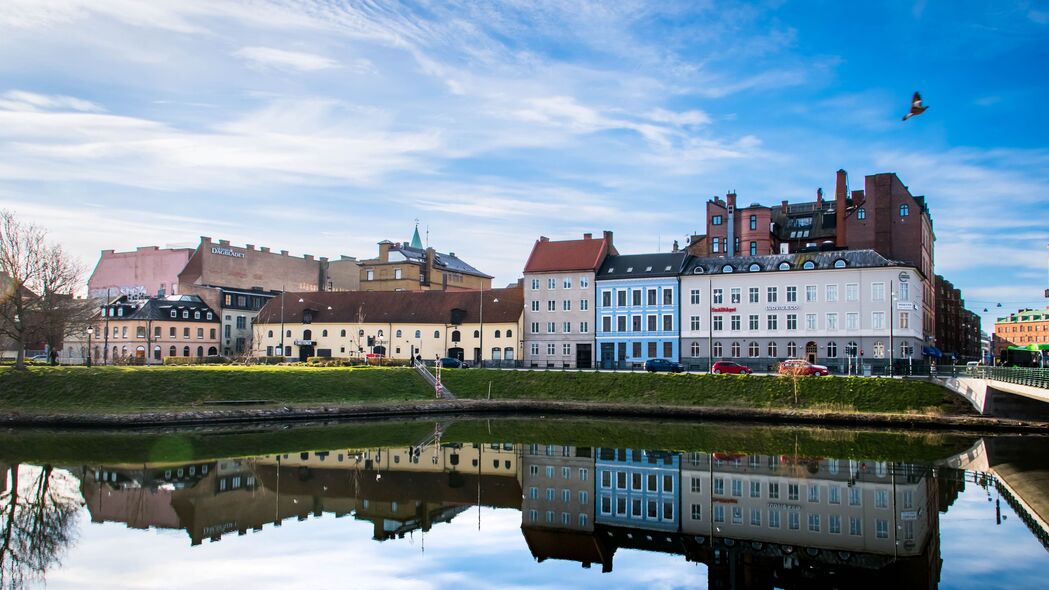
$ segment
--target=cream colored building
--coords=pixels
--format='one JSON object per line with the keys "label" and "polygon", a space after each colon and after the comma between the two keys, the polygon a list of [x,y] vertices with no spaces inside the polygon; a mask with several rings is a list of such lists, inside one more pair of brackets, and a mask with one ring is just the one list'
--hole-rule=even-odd
{"label": "cream colored building", "polygon": [[520,287],[479,291],[367,292],[326,292],[288,293],[274,298],[261,310],[253,329],[254,353],[259,356],[282,356],[304,360],[311,357],[349,358],[372,354],[394,359],[452,357],[464,360],[507,363],[520,359],[522,336],[523,297]]}

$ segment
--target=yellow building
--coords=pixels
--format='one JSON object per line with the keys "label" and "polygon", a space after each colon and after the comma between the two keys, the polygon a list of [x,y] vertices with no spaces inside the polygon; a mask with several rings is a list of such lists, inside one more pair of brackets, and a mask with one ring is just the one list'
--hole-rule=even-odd
{"label": "yellow building", "polygon": [[260,312],[254,327],[255,355],[282,356],[304,360],[312,356],[346,358],[372,354],[394,359],[410,359],[418,355],[427,360],[446,356],[463,360],[512,362],[520,358],[522,343],[523,293],[520,287],[475,291],[331,292],[289,293],[271,299]]}
{"label": "yellow building", "polygon": [[432,290],[455,291],[491,289],[492,277],[478,270],[456,256],[454,252],[448,253],[437,252],[434,248],[421,246],[417,229],[412,243],[396,243],[386,240],[379,242],[379,252],[377,258],[358,261],[360,273],[359,289],[365,291],[428,291]]}

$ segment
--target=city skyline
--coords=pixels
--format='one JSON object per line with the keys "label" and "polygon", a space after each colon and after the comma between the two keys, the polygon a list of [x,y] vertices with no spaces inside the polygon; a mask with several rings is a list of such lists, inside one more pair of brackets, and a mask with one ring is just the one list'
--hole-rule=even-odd
{"label": "city skyline", "polygon": [[[90,269],[102,249],[195,244],[201,235],[321,256],[372,256],[378,240],[408,241],[417,217],[434,248],[460,253],[502,286],[518,278],[538,235],[564,240],[612,229],[622,253],[664,251],[703,226],[705,201],[734,189],[741,204],[813,201],[818,187],[830,193],[837,168],[848,170],[852,189],[868,174],[895,172],[914,194],[927,197],[937,234],[936,271],[954,282],[987,329],[998,315],[1045,303],[1048,155],[1040,143],[1049,116],[1038,107],[1048,91],[1045,82],[1028,75],[1045,49],[1049,13],[1019,2],[1005,6],[913,4],[859,7],[832,4],[735,6],[616,4],[497,6],[392,4],[381,7],[276,0],[257,4],[198,2],[151,4],[13,1],[0,10],[0,127],[0,205],[46,227]],[[915,89],[921,91],[930,111],[900,123]]]}

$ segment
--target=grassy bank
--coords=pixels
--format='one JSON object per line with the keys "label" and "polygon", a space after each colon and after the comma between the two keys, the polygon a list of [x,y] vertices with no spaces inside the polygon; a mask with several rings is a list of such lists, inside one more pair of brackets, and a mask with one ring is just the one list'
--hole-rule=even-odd
{"label": "grassy bank", "polygon": [[944,388],[923,381],[874,378],[798,378],[799,404],[794,404],[794,384],[790,379],[776,376],[751,376],[674,374],[507,371],[470,369],[444,372],[441,379],[460,398],[487,398],[490,384],[492,399],[562,400],[653,405],[807,409],[862,412],[947,414],[968,413],[967,405]]}
{"label": "grassy bank", "polygon": [[266,400],[268,405],[301,406],[323,404],[345,405],[431,399],[434,392],[409,368],[337,368],[244,366],[192,366],[188,367],[32,367],[24,371],[0,368],[0,411],[38,412],[115,413],[214,407],[207,403],[237,400]]}

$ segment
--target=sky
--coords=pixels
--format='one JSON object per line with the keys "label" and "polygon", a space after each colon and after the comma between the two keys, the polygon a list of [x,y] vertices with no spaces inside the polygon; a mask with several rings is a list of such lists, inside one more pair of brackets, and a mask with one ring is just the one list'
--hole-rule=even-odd
{"label": "sky", "polygon": [[[321,256],[375,257],[379,240],[409,241],[415,223],[438,251],[451,251],[494,277],[498,287],[517,279],[536,238],[568,239],[612,229],[620,253],[664,251],[702,228],[706,200],[735,190],[742,204],[813,200],[818,187],[832,194],[836,169],[848,170],[851,188],[861,188],[864,175],[895,171],[914,194],[928,197],[936,233],[935,269],[961,288],[969,307],[983,314],[985,331],[998,313],[1046,304],[1049,231],[1049,79],[1042,70],[1049,51],[1049,2],[683,2],[665,1],[353,2],[338,0],[4,0],[0,5],[0,206],[41,225],[90,269],[103,249],[197,244],[201,235]],[[931,108],[920,117],[901,123],[915,89]]]}

